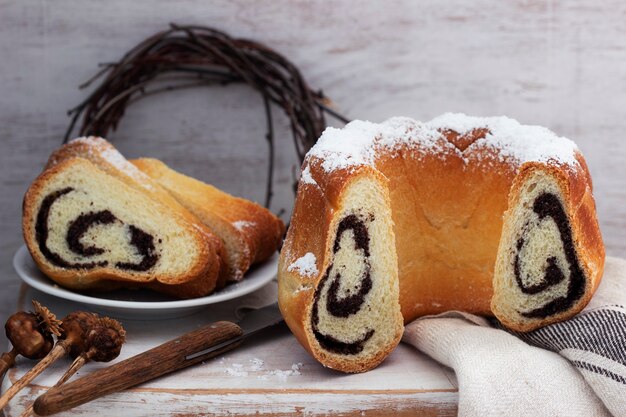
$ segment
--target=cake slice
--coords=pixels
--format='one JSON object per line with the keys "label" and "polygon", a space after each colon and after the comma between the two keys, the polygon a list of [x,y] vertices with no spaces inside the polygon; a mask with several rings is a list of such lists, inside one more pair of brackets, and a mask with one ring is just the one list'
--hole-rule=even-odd
{"label": "cake slice", "polygon": [[225,285],[228,275],[227,264],[221,260],[225,257],[225,251],[222,241],[206,226],[202,222],[186,209],[162,187],[158,183],[142,172],[129,161],[110,143],[103,138],[90,136],[92,137],[83,137],[72,140],[51,154],[47,164],[47,168],[51,167],[68,159],[79,157],[89,160],[100,169],[122,181],[127,185],[164,204],[181,215],[191,224],[201,232],[205,234],[204,240],[207,245],[207,252],[216,254],[221,265],[216,288],[220,289]]}
{"label": "cake slice", "polygon": [[44,171],[32,184],[25,195],[23,210],[23,234],[30,253],[41,270],[61,286],[75,290],[109,290],[122,287],[146,287],[181,298],[199,297],[209,294],[215,287],[220,265],[219,259],[206,235],[181,212],[174,210],[103,171],[87,160],[80,158],[69,158]]}
{"label": "cake slice", "polygon": [[513,184],[509,198],[509,208],[504,214],[503,229],[497,256],[493,285],[494,293],[491,303],[492,312],[505,326],[520,331],[529,331],[570,317],[583,309],[588,303],[600,281],[604,256],[604,247],[595,220],[595,206],[592,195],[591,179],[577,179],[575,175],[584,175],[581,169],[578,174],[566,175],[560,168],[538,163],[527,163],[522,168]]}
{"label": "cake slice", "polygon": [[372,169],[364,167],[355,172],[337,171],[325,176],[321,167],[311,161],[303,170],[305,179],[300,181],[298,194],[306,192],[309,199],[306,205],[301,204],[296,206],[286,239],[290,242],[289,249],[282,251],[279,266],[279,304],[285,320],[303,346],[319,361],[328,367],[346,372],[364,372],[377,366],[399,343],[404,328],[399,301],[399,287],[396,250],[387,179]]}
{"label": "cake slice", "polygon": [[251,201],[233,196],[205,183],[175,171],[159,160],[146,158],[131,161],[134,165],[163,187],[181,204],[214,232],[224,242],[229,281],[239,281],[252,264],[266,260],[278,249],[284,232],[284,225],[280,219],[263,207]]}

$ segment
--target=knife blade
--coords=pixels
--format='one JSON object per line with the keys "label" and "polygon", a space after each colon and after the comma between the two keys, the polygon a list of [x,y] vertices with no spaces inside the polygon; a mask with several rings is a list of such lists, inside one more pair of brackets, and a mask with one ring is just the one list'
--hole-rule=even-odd
{"label": "knife blade", "polygon": [[237,347],[252,335],[281,323],[283,318],[276,303],[249,312],[238,323],[225,321],[216,322],[176,338],[154,348],[69,383],[51,389],[36,399],[33,410],[39,415],[49,415],[70,409],[106,395],[120,391],[219,355]]}

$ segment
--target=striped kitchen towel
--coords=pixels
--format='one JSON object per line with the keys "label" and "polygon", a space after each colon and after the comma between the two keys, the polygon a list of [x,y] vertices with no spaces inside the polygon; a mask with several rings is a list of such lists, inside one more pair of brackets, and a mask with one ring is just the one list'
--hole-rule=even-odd
{"label": "striped kitchen towel", "polygon": [[614,416],[626,415],[626,309],[622,306],[615,305],[595,308],[587,310],[567,321],[550,325],[538,330],[527,333],[513,333],[521,340],[530,345],[556,352],[568,360],[582,375],[588,384]]}
{"label": "striped kitchen towel", "polygon": [[572,319],[524,334],[506,331],[496,322],[462,312],[449,312],[436,316],[419,319],[406,326],[403,340],[441,363],[454,369],[458,381],[459,397],[459,417],[488,416],[612,416],[617,417],[626,416],[626,308],[626,261],[615,258],[607,258],[603,280],[588,308]]}

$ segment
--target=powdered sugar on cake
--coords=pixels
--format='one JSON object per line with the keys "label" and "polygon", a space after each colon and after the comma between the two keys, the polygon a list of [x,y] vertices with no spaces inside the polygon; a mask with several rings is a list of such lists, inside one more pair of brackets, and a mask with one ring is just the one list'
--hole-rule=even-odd
{"label": "powdered sugar on cake", "polygon": [[308,184],[317,185],[317,183],[313,178],[311,174],[309,166],[306,166],[304,170],[302,170],[300,178],[300,182],[303,183]]}
{"label": "powdered sugar on cake", "polygon": [[574,155],[578,149],[575,143],[569,139],[558,136],[547,128],[533,125],[522,125],[518,121],[504,116],[479,118],[457,113],[446,113],[426,123],[431,129],[450,129],[462,134],[467,133],[474,129],[487,127],[490,132],[486,137],[478,140],[467,148],[482,146],[493,148],[501,157],[510,158],[521,164],[528,161],[547,162],[554,161],[562,164],[573,165],[578,163]]}
{"label": "powdered sugar on cake", "polygon": [[[402,145],[413,144],[415,150],[425,153],[446,155],[452,152],[468,162],[464,154],[473,148],[480,147],[495,150],[494,154],[502,160],[518,164],[531,161],[569,165],[578,164],[575,156],[578,149],[573,141],[556,135],[548,129],[538,126],[523,125],[512,119],[505,117],[473,117],[458,113],[447,113],[426,123],[403,117],[392,118],[380,124],[357,120],[347,124],[344,129],[327,128],[313,148],[307,153],[307,158],[320,158],[322,168],[327,172],[364,165],[375,165],[377,152],[380,148],[392,151]],[[477,140],[462,152],[444,138],[440,131],[452,130],[462,135],[478,128],[486,128],[490,131],[485,137]],[[302,182],[312,180],[303,173]]]}
{"label": "powdered sugar on cake", "polygon": [[70,140],[70,143],[74,143],[76,142],[81,143],[92,146],[98,146],[102,144],[102,139],[98,137],[94,136],[90,136],[88,137],[80,137]]}
{"label": "powdered sugar on cake", "polygon": [[[91,136],[89,137],[80,137],[69,141],[72,143],[82,143],[87,145],[91,148],[96,148],[100,150],[99,155],[115,168],[136,180],[143,187],[151,191],[155,190],[147,175],[142,172],[130,162],[116,149],[107,145],[104,139],[99,137]],[[89,149],[88,153],[92,153],[92,149]]]}
{"label": "powdered sugar on cake", "polygon": [[360,165],[371,165],[374,161],[375,156],[373,146],[375,139],[380,135],[381,125],[365,121],[356,120],[346,125],[343,129],[339,129],[330,127],[325,130],[314,147],[309,151],[309,155],[319,156],[323,160],[322,165],[325,171],[330,171]]}
{"label": "powdered sugar on cake", "polygon": [[240,220],[242,221],[236,221],[231,224],[239,231],[243,231],[246,228],[250,227],[254,227],[256,224],[255,222]]}
{"label": "powdered sugar on cake", "polygon": [[287,269],[290,272],[296,271],[302,275],[309,277],[316,276],[319,272],[316,265],[316,258],[314,254],[309,252],[303,256],[299,258],[291,264],[289,266]]}

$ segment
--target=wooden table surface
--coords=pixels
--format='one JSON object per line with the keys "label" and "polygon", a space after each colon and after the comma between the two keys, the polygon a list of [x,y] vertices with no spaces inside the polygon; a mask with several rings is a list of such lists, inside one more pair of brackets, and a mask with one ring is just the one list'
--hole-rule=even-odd
{"label": "wooden table surface", "polygon": [[[433,361],[408,345],[401,344],[381,366],[366,374],[348,375],[325,368],[315,361],[299,344],[283,324],[263,333],[231,352],[204,363],[155,380],[121,393],[111,395],[60,414],[58,416],[119,416],[222,415],[272,415],[276,416],[313,415],[374,416],[393,412],[397,416],[431,415],[444,416],[455,415],[458,395],[456,381],[453,371]],[[128,341],[116,362],[146,350],[213,321],[235,319],[238,306],[261,306],[276,299],[276,281],[241,299],[218,304],[183,318],[153,321],[119,318],[128,332]],[[69,365],[70,359],[65,359],[58,362],[13,399],[5,411],[7,417],[19,416],[26,405],[52,385]],[[32,297],[39,300],[61,316],[83,306],[58,300],[23,285],[18,304],[27,308]],[[5,389],[31,367],[33,362],[21,359],[16,367],[10,370],[2,388]],[[106,364],[91,363],[82,368],[76,377],[84,376]]]}

